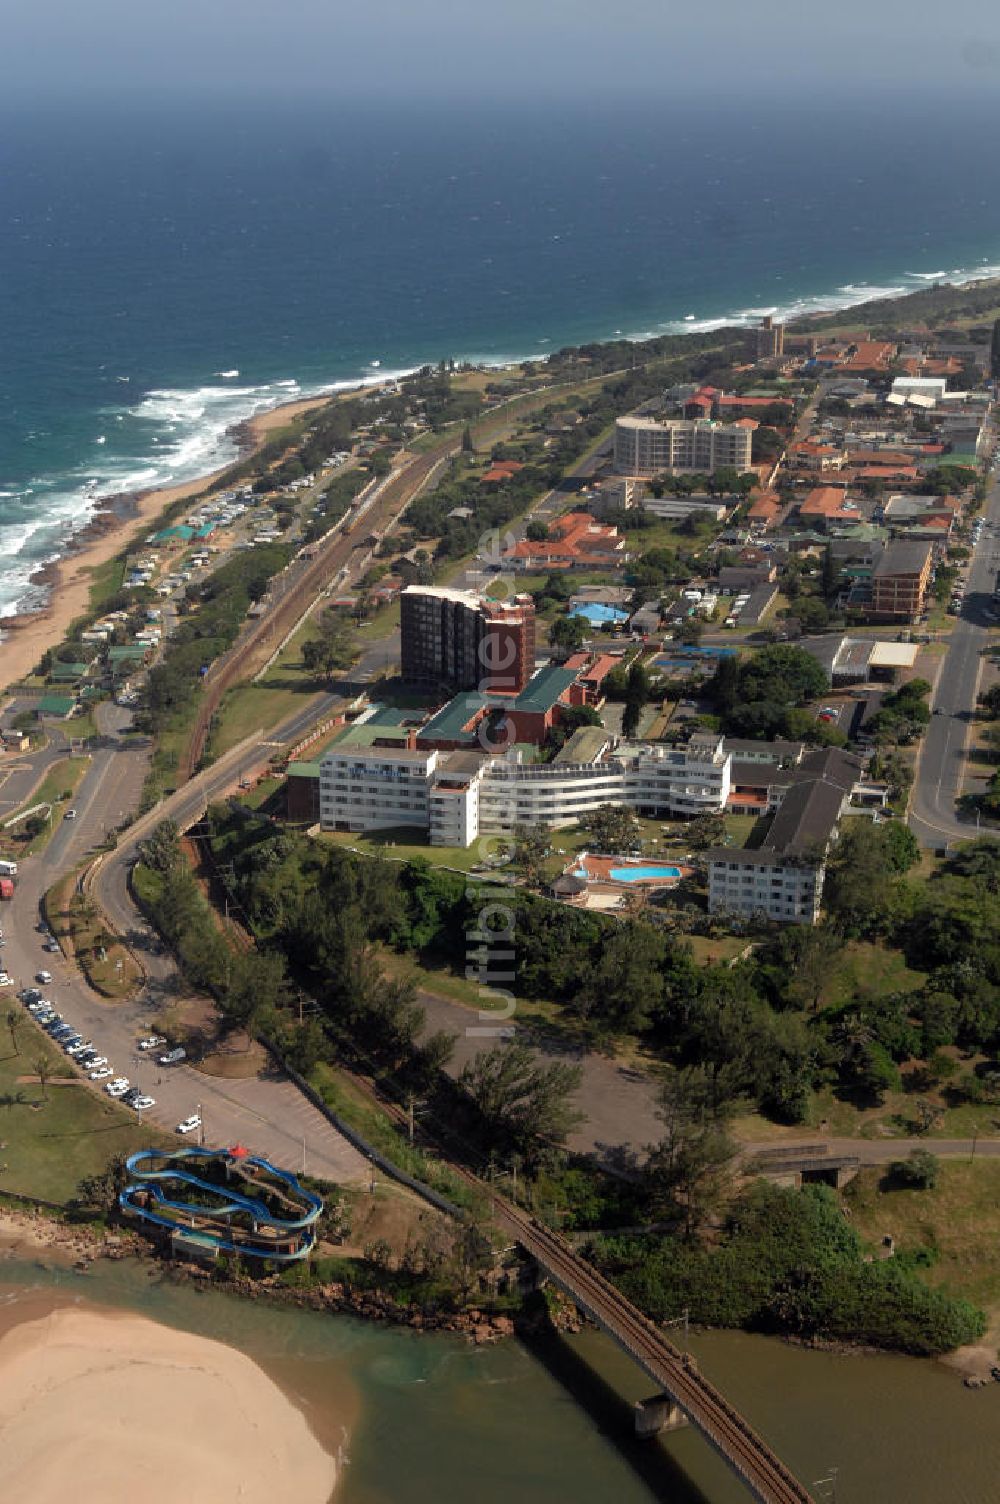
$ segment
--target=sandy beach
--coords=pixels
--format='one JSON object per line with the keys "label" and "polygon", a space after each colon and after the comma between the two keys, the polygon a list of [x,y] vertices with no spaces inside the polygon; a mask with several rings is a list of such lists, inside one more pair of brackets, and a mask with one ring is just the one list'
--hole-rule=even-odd
{"label": "sandy beach", "polygon": [[0,1339],[0,1466],[5,1504],[109,1504],[136,1499],[145,1504],[270,1504],[292,1498],[299,1504],[328,1504],[336,1481],[336,1463],[311,1432],[304,1415],[257,1365],[233,1347],[161,1325],[133,1314],[85,1307],[63,1306],[12,1326]]}
{"label": "sandy beach", "polygon": [[[12,626],[0,620],[0,694],[31,671],[46,649],[54,646],[62,639],[70,623],[88,608],[92,571],[115,556],[132,541],[152,531],[160,514],[174,503],[203,492],[228,466],[207,475],[176,485],[139,493],[129,502],[130,515],[115,519],[113,512],[104,512],[106,523],[97,522],[70,555],[44,572],[51,596],[45,608]],[[274,429],[315,408],[327,404],[329,396],[297,400],[280,406],[250,420],[242,427],[251,437],[248,456],[262,445]],[[109,498],[108,507],[114,507],[114,498]]]}

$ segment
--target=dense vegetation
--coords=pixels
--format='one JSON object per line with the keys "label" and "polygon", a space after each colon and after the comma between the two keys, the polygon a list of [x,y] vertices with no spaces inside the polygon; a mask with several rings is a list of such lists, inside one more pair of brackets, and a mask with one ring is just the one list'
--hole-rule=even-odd
{"label": "dense vegetation", "polygon": [[719,1240],[712,1246],[677,1239],[624,1237],[597,1240],[590,1252],[600,1267],[655,1320],[675,1317],[686,1308],[693,1321],[716,1327],[737,1327],[838,1342],[859,1342],[921,1355],[937,1354],[982,1337],[986,1324],[983,1314],[966,1301],[927,1286],[916,1272],[927,1256],[900,1256],[866,1263],[861,1239],[846,1220],[834,1193],[821,1185],[791,1191],[759,1182],[730,1205]]}

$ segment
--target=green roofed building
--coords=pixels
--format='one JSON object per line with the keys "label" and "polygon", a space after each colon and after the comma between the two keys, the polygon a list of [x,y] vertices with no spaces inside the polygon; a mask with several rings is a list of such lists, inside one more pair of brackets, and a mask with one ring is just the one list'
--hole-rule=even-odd
{"label": "green roofed building", "polygon": [[78,662],[70,663],[55,661],[52,665],[47,678],[54,683],[75,684],[87,674],[90,665],[85,662]]}
{"label": "green roofed building", "polygon": [[160,545],[173,543],[190,541],[195,535],[195,530],[188,525],[184,524],[164,529],[154,534],[150,541],[154,544]]}
{"label": "green roofed building", "polygon": [[75,697],[50,694],[41,697],[35,708],[37,716],[47,715],[55,718],[66,719],[71,715],[77,703]]}
{"label": "green roofed building", "polygon": [[454,747],[474,744],[477,739],[477,726],[490,702],[488,696],[472,691],[458,694],[439,711],[423,726],[418,734],[419,745]]}

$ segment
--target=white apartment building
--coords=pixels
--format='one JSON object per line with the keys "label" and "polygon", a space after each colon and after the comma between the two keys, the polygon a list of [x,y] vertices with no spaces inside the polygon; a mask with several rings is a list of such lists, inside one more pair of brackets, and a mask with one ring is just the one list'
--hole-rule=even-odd
{"label": "white apartment building", "polygon": [[334,746],[320,761],[320,823],[322,829],[363,832],[408,825],[425,832],[429,827],[430,788],[440,755],[437,751],[420,751],[403,748],[356,748],[339,751]]}
{"label": "white apartment building", "polygon": [[815,924],[819,918],[826,855],[832,841],[836,839],[838,821],[850,796],[852,759],[845,758],[842,763],[829,758],[829,776],[818,776],[792,785],[783,794],[769,831],[759,849],[716,848],[707,853],[709,912],[784,923]]}
{"label": "white apartment building", "polygon": [[656,419],[648,417],[627,416],[616,421],[614,445],[614,469],[619,474],[646,478],[664,473],[695,472],[710,474],[721,468],[732,468],[743,474],[751,466],[753,425],[746,426],[741,422],[726,424],[710,419]]}
{"label": "white apartment building", "polygon": [[612,757],[595,761],[542,764],[524,763],[516,751],[494,759],[464,752],[445,754],[398,749],[330,750],[320,763],[320,821],[322,829],[363,831],[409,825],[427,832],[431,845],[468,847],[482,831],[509,831],[519,824],[555,828],[572,825],[604,804],[622,805],[651,816],[687,816],[724,809],[731,789],[731,756],[724,750],[721,737],[688,750],[639,743],[624,746]]}

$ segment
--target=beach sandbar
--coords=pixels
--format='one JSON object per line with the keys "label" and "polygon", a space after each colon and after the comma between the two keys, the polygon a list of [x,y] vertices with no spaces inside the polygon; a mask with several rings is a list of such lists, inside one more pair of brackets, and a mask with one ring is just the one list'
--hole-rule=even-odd
{"label": "beach sandbar", "polygon": [[315,1438],[303,1414],[256,1364],[236,1349],[129,1314],[65,1307],[13,1327],[0,1338],[0,1472],[4,1504],[103,1504],[128,1498],[148,1504],[237,1504],[272,1504],[291,1498],[298,1504],[328,1504],[335,1485],[336,1463]]}

